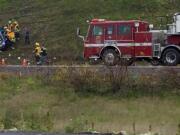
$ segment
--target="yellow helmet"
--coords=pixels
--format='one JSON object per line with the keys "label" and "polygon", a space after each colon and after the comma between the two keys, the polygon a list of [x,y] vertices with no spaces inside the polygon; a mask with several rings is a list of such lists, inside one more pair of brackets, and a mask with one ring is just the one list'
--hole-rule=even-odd
{"label": "yellow helmet", "polygon": [[17,25],[19,23],[16,21],[14,21],[14,24]]}
{"label": "yellow helmet", "polygon": [[37,46],[39,46],[41,45],[37,42],[36,41],[35,46],[39,47]]}
{"label": "yellow helmet", "polygon": [[8,24],[11,24],[13,22],[10,20],[9,19]]}

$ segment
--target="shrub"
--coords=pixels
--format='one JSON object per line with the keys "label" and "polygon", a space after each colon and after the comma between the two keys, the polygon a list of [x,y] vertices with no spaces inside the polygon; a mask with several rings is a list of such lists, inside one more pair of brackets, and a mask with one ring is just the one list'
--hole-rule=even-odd
{"label": "shrub", "polygon": [[[161,73],[154,75],[146,75],[148,74],[136,75],[128,74],[126,67],[108,67],[103,71],[98,70],[83,68],[85,69],[78,69],[70,68],[59,71],[58,72],[52,79],[51,81],[53,85],[64,87],[65,90],[69,89],[74,90],[75,93],[84,95],[88,95],[92,94],[97,95],[113,95],[119,97],[130,97],[149,96],[153,97],[154,96],[163,96],[167,94],[179,94],[179,90],[180,86],[179,84],[180,78],[177,74],[177,73],[172,71],[168,71],[164,73],[165,74]],[[173,88],[172,90],[172,86],[174,86]]]}

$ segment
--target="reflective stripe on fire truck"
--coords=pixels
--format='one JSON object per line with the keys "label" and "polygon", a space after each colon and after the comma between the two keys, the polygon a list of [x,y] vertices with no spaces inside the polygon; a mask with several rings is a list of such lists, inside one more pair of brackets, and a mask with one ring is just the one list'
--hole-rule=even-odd
{"label": "reflective stripe on fire truck", "polygon": [[[125,47],[138,46],[152,46],[152,43],[119,43],[116,45],[115,46],[121,47]],[[92,47],[102,47],[109,46],[111,45],[101,44],[85,44],[85,47],[91,48]]]}

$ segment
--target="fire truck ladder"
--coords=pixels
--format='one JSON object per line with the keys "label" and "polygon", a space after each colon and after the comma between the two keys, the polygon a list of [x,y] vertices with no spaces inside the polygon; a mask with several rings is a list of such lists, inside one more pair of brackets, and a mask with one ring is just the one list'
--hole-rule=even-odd
{"label": "fire truck ladder", "polygon": [[158,57],[159,59],[161,52],[161,44],[159,42],[158,44],[154,44],[153,47],[153,57]]}

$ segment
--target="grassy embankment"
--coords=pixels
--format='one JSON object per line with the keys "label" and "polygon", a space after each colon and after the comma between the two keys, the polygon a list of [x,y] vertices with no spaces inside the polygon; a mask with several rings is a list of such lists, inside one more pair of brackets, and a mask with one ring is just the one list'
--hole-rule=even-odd
{"label": "grassy embankment", "polygon": [[[146,20],[159,26],[160,19],[157,19],[157,16],[163,16],[168,14],[172,14],[179,11],[179,1],[171,2],[168,0],[153,0],[149,1],[143,0],[120,0],[116,1],[108,0],[55,0],[51,1],[47,0],[20,0],[16,1],[8,0],[0,0],[0,24],[2,25],[6,23],[9,18],[16,18],[20,23],[22,30],[22,34],[24,28],[27,27],[31,30],[31,35],[32,45],[36,40],[46,45],[49,51],[50,58],[57,57],[57,60],[53,61],[60,64],[69,63],[76,63],[76,60],[82,60],[82,44],[80,40],[76,37],[76,29],[78,26],[81,27],[84,36],[87,30],[87,24],[85,20],[95,18],[103,18],[112,20],[127,19],[140,19]],[[32,60],[32,50],[33,46],[25,47],[22,40],[21,42],[17,44],[17,48],[16,51],[10,51],[12,55],[10,58],[8,56],[9,52],[3,53],[1,55],[9,58],[8,63],[13,64],[20,63],[15,59],[19,56]],[[163,23],[165,23],[165,19],[163,19]]]}
{"label": "grassy embankment", "polygon": [[0,74],[0,83],[1,87],[0,92],[0,124],[2,129],[7,129],[15,127],[20,130],[25,130],[69,132],[77,132],[91,130],[106,132],[125,130],[133,134],[133,123],[135,123],[137,133],[147,132],[150,124],[154,132],[158,132],[166,135],[177,133],[177,128],[180,123],[180,99],[179,95],[180,93],[179,76],[175,74],[167,75],[162,75],[162,77],[141,76],[141,77],[126,77],[119,72],[115,74],[104,75],[88,71],[74,72],[63,70],[65,71],[59,71],[54,77],[23,77],[5,74]]}

